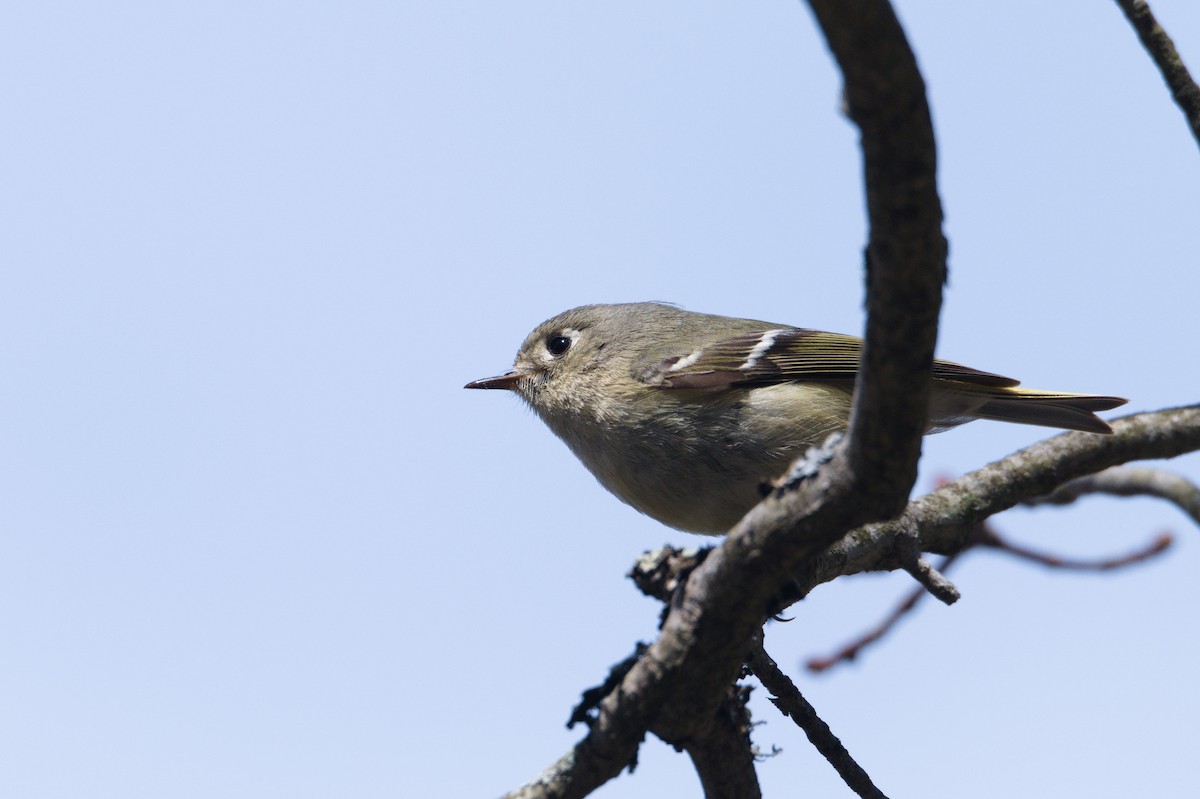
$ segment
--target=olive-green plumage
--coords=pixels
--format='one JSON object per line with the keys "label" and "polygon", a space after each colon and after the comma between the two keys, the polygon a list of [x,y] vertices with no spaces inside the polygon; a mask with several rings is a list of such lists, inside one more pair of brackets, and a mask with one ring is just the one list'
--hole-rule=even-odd
{"label": "olive-green plumage", "polygon": [[[761,498],[760,485],[782,473],[793,459],[847,425],[862,341],[854,337],[750,320],[695,313],[658,303],[581,306],[542,323],[524,340],[511,373],[470,383],[467,387],[515,389],[609,491],[630,505],[674,528],[709,534],[727,531]],[[981,417],[1106,434],[1111,428],[1094,413],[1124,404],[1122,398],[1022,389],[1015,380],[940,360],[934,363],[929,432],[940,431]]]}

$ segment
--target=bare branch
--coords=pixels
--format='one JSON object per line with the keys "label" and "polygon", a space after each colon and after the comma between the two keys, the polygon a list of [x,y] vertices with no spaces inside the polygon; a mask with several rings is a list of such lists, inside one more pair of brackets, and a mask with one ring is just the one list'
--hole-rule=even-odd
{"label": "bare branch", "polygon": [[1024,504],[1033,506],[1045,504],[1067,505],[1084,496],[1094,494],[1105,494],[1117,496],[1153,496],[1172,502],[1198,524],[1200,524],[1200,488],[1183,476],[1162,470],[1146,467],[1114,467],[1101,472],[1068,482],[1047,496],[1026,500]]}
{"label": "bare branch", "polygon": [[923,588],[940,601],[947,605],[953,604],[962,597],[957,588],[924,558],[919,558],[910,566],[906,566],[905,570],[921,584]]}
{"label": "bare branch", "polygon": [[1102,572],[1125,568],[1146,561],[1163,553],[1172,545],[1172,537],[1168,534],[1161,534],[1146,545],[1134,551],[1121,556],[1092,560],[1066,558],[1038,551],[1009,542],[989,528],[980,539],[980,544],[1050,568],[1075,571]]}
{"label": "bare branch", "polygon": [[895,534],[896,558],[901,567],[930,593],[946,604],[952,604],[960,598],[959,591],[922,556],[917,528],[902,518],[895,520]]}
{"label": "bare branch", "polygon": [[1137,33],[1143,45],[1162,74],[1177,104],[1183,112],[1196,140],[1200,145],[1200,89],[1194,81],[1179,55],[1171,38],[1159,24],[1144,0],[1115,0]]}
{"label": "bare branch", "polygon": [[909,511],[925,521],[919,523],[922,550],[949,554],[969,543],[973,526],[992,515],[1033,497],[1050,493],[1065,482],[1134,460],[1173,457],[1200,449],[1200,404],[1156,412],[1131,415],[1113,421],[1113,436],[1101,436],[1085,433],[1066,433],[1029,447],[968,475],[914,502]]}
{"label": "bare branch", "polygon": [[[1125,568],[1145,561],[1164,553],[1171,545],[1172,539],[1169,534],[1159,535],[1145,546],[1121,556],[1093,560],[1071,559],[1040,552],[1011,543],[997,533],[988,522],[977,524],[968,547],[944,559],[940,570],[945,571],[963,554],[976,546],[986,546],[1052,568],[1079,571],[1109,571]],[[885,637],[905,615],[912,611],[925,594],[926,590],[917,590],[910,593],[882,622],[841,647],[829,656],[809,659],[805,666],[812,672],[823,672],[841,663],[854,660],[864,649]]]}
{"label": "bare branch", "polygon": [[848,534],[803,571],[797,571],[790,599],[800,598],[817,585],[844,574],[903,568],[900,540],[914,524],[923,550],[950,555],[971,546],[978,523],[1021,502],[1049,494],[1064,483],[1129,461],[1173,457],[1200,449],[1200,405],[1126,416],[1113,422],[1114,434],[1108,437],[1084,433],[1065,433],[1027,448],[962,477],[912,502],[901,518],[893,522],[870,524]]}
{"label": "bare branch", "polygon": [[[580,787],[584,781],[593,776],[597,764],[603,765],[604,761],[597,758],[595,753],[585,746],[588,739],[584,739],[540,774],[533,780],[516,790],[505,795],[504,799],[542,799],[575,797],[580,798],[586,796],[590,790],[580,793]],[[617,772],[625,767],[622,763]]]}
{"label": "bare branch", "polygon": [[[912,611],[927,592],[923,587],[912,591],[880,624],[864,633],[849,643],[844,645],[831,655],[821,658],[811,658],[805,664],[807,669],[814,672],[821,672],[827,670],[840,663],[854,660],[865,648],[880,640],[894,628],[902,618]],[[946,572],[954,562],[963,553],[957,553],[944,558],[939,571]]]}
{"label": "bare branch", "polygon": [[[946,269],[947,244],[941,229],[943,214],[936,181],[936,147],[923,81],[912,52],[888,1],[808,0],[845,78],[844,99],[848,115],[860,127],[870,231],[866,252],[868,315],[863,358],[850,428],[848,461],[855,473],[867,469],[873,499],[906,496],[915,480],[922,435],[925,430],[929,380]],[[899,513],[902,499],[884,515]]]}
{"label": "bare branch", "polygon": [[859,796],[886,799],[885,795],[874,785],[869,776],[852,757],[841,742],[802,695],[790,678],[780,670],[777,664],[767,653],[759,640],[753,648],[747,663],[749,668],[772,695],[771,702],[803,730],[811,743],[830,763],[850,788]]}
{"label": "bare branch", "polygon": [[754,749],[750,740],[751,723],[747,703],[751,688],[732,683],[727,689],[725,698],[711,724],[683,744],[700,778],[705,797],[720,797],[724,799],[759,799],[761,792],[755,769]]}

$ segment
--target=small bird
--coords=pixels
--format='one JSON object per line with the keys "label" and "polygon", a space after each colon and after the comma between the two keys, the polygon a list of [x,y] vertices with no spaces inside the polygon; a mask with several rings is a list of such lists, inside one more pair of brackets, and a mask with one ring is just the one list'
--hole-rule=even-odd
{"label": "small bird", "polygon": [[[469,382],[464,388],[514,390],[568,446],[605,488],[638,510],[676,529],[705,534],[724,533],[761,499],[763,484],[783,473],[793,459],[848,426],[853,388],[863,343],[859,338],[778,324],[692,312],[663,303],[591,304],[569,310],[542,323],[524,341],[509,373]],[[1094,414],[1126,403],[1123,398],[1021,389],[1017,380],[936,359],[933,365],[928,433],[982,418],[1110,434],[1112,428]]]}

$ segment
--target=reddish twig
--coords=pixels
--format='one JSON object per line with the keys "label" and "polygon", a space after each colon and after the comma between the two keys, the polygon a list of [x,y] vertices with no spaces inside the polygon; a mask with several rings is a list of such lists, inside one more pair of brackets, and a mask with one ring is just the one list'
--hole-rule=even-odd
{"label": "reddish twig", "polygon": [[[1037,551],[1008,542],[985,523],[977,525],[971,546],[985,546],[1051,568],[1074,571],[1101,572],[1125,568],[1144,562],[1165,552],[1173,542],[1172,536],[1166,533],[1158,535],[1146,545],[1127,554],[1098,559],[1072,559]],[[810,658],[805,665],[811,672],[823,672],[843,662],[852,661],[866,648],[886,636],[904,616],[911,612],[929,590],[923,581],[923,587],[910,593],[894,610],[877,625],[841,647],[830,656]],[[971,550],[967,548],[946,558],[939,569],[945,572],[958,556]]]}
{"label": "reddish twig", "polygon": [[1171,545],[1174,540],[1169,533],[1161,533],[1145,546],[1124,555],[1089,560],[1083,559],[1066,558],[1038,551],[1012,543],[1002,538],[992,530],[986,529],[979,541],[979,545],[986,546],[1047,567],[1064,570],[1093,572],[1117,570],[1138,564],[1164,553]]}
{"label": "reddish twig", "polygon": [[[810,658],[806,663],[806,668],[813,672],[822,672],[840,663],[854,660],[862,650],[882,638],[906,615],[911,612],[921,599],[927,595],[927,589],[923,586],[914,590],[880,623],[828,656]],[[943,558],[939,571],[944,573],[965,550]]]}

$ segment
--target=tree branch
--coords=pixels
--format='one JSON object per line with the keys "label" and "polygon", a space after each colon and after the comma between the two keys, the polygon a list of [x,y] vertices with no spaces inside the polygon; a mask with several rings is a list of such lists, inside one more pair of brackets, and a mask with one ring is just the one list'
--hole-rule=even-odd
{"label": "tree branch", "polygon": [[932,363],[946,267],[947,244],[942,231],[942,209],[936,182],[936,146],[923,81],[913,53],[888,2],[810,0],[810,6],[845,77],[844,98],[848,115],[860,127],[870,231],[866,252],[867,311],[866,342],[850,427],[848,461],[887,517],[899,512],[915,479],[928,405],[929,371]]}
{"label": "tree branch", "polygon": [[874,785],[869,776],[852,757],[841,742],[802,695],[790,678],[780,670],[775,662],[767,653],[759,640],[753,649],[747,662],[748,667],[772,695],[771,701],[786,716],[790,717],[805,733],[811,743],[834,767],[845,782],[858,796],[886,799],[885,795]]}
{"label": "tree branch", "polygon": [[691,759],[701,781],[705,797],[727,799],[759,799],[761,792],[754,766],[754,749],[750,740],[751,722],[747,703],[751,688],[731,683],[727,688],[725,697],[711,724],[687,741],[683,746]]}
{"label": "tree branch", "polygon": [[[904,616],[908,615],[928,593],[923,587],[912,591],[887,617],[877,625],[841,647],[830,656],[810,658],[805,664],[807,669],[813,672],[823,672],[840,663],[852,661],[866,648],[880,640],[892,630]],[[962,552],[944,558],[939,571],[946,572]]]}
{"label": "tree branch", "polygon": [[[961,556],[975,547],[987,547],[1051,568],[1074,571],[1101,572],[1127,568],[1163,554],[1172,545],[1172,537],[1168,534],[1158,535],[1149,543],[1133,551],[1120,556],[1086,560],[1067,558],[1040,552],[1013,544],[999,535],[988,520],[977,525],[966,548],[946,557],[940,568],[944,572]],[[830,656],[809,658],[805,667],[814,672],[825,671],[841,663],[854,660],[865,648],[882,640],[904,616],[911,612],[927,591],[918,589],[912,592],[880,623],[841,647]],[[1082,490],[1085,485],[1094,485],[1088,476],[1067,484],[1051,496],[1056,496],[1068,489]],[[1177,477],[1149,469],[1111,469],[1101,475],[1119,472],[1151,472],[1156,476]],[[1192,492],[1200,494],[1200,490],[1181,478],[1176,478],[1188,486]],[[1071,492],[1073,496],[1063,498],[1062,503],[1073,501],[1079,494]],[[1040,500],[1030,500],[1023,504],[1038,504]],[[1128,491],[1125,495],[1144,492]],[[1121,487],[1128,488],[1123,482]]]}
{"label": "tree branch", "polygon": [[1114,467],[1101,472],[1068,482],[1047,496],[1026,500],[1024,504],[1034,506],[1045,504],[1063,505],[1072,503],[1083,496],[1093,494],[1106,494],[1116,496],[1153,496],[1173,503],[1200,526],[1200,488],[1182,476],[1161,470],[1143,467]]}
{"label": "tree branch", "polygon": [[1176,103],[1182,111],[1198,144],[1200,144],[1200,90],[1179,55],[1171,38],[1159,24],[1144,0],[1116,0],[1165,80]]}
{"label": "tree branch", "polygon": [[903,568],[900,544],[908,526],[915,526],[922,551],[951,555],[973,545],[975,526],[991,516],[1028,500],[1052,493],[1060,485],[1116,465],[1136,460],[1173,457],[1200,449],[1200,404],[1124,417],[1113,422],[1114,434],[1108,437],[1085,433],[1066,433],[1028,447],[954,481],[910,503],[903,516],[892,522],[869,524],[850,533],[804,570],[797,573],[791,600],[802,597],[815,586],[845,574]]}
{"label": "tree branch", "polygon": [[979,540],[979,544],[1049,568],[1073,571],[1094,572],[1102,572],[1125,568],[1145,561],[1164,553],[1172,544],[1172,537],[1168,534],[1160,534],[1145,546],[1121,556],[1089,560],[1074,558],[1067,558],[1038,551],[1009,542],[984,524],[984,532]]}
{"label": "tree branch", "polygon": [[[904,567],[897,542],[902,526],[918,530],[921,550],[952,553],[970,546],[970,531],[985,518],[1028,498],[1049,492],[1067,480],[1137,458],[1167,457],[1200,448],[1200,409],[1193,407],[1121,419],[1113,437],[1071,433],[1037,445],[965,477],[911,504],[900,521],[885,521],[901,511],[915,478],[929,391],[929,375],[945,273],[946,243],[941,231],[942,211],[936,188],[936,152],[923,81],[895,14],[887,0],[808,0],[845,78],[846,108],[861,132],[870,233],[866,251],[868,316],[863,356],[848,436],[815,451],[733,529],[722,544],[708,554],[673,593],[660,635],[602,702],[585,738],[534,782],[511,795],[525,797],[583,797],[631,763],[647,730],[688,751],[721,750],[731,737],[709,738],[745,654],[784,589],[799,573],[801,595],[818,583],[855,570]],[[826,555],[822,551],[854,527],[859,528]]]}
{"label": "tree branch", "polygon": [[[1174,503],[1200,525],[1200,489],[1182,477],[1160,470],[1141,467],[1112,468],[1072,479],[1073,474],[1129,459],[1170,458],[1200,449],[1200,409],[1198,405],[1130,416],[1115,421],[1113,437],[1071,433],[1035,445],[952,482],[944,482],[934,493],[913,502],[905,514],[893,522],[867,525],[848,534],[810,565],[797,571],[795,581],[780,596],[782,605],[800,599],[818,585],[841,576],[867,571],[913,570],[911,548],[914,535],[920,549],[941,551],[950,555],[939,569],[946,570],[956,557],[976,545],[998,542],[980,520],[1017,504],[1064,504],[1090,493],[1155,496]],[[643,557],[632,575],[644,592],[664,600],[708,551],[663,549]],[[1081,570],[1106,570],[1130,565],[1160,554],[1170,542],[1161,535],[1148,545],[1119,557],[1094,560],[1069,560],[1004,546],[1012,554]],[[810,661],[808,668],[821,671],[843,660],[852,659],[865,647],[883,636],[929,591],[928,585],[908,596],[886,620],[831,656]],[[1018,477],[1023,486],[1014,492]],[[1035,472],[1024,474],[1035,463]]]}
{"label": "tree branch", "polygon": [[934,141],[922,78],[894,12],[887,0],[810,0],[813,10],[843,71],[849,113],[861,130],[871,234],[867,249],[868,318],[865,349],[849,433],[845,442],[814,454],[825,465],[809,477],[787,481],[750,512],[690,576],[672,604],[659,637],[604,702],[587,736],[552,769],[555,780],[542,779],[520,790],[519,796],[581,797],[619,773],[633,757],[646,730],[680,746],[713,721],[726,687],[738,675],[745,652],[768,614],[774,597],[799,565],[860,524],[900,513],[915,479],[925,418],[946,251],[936,187]]}

